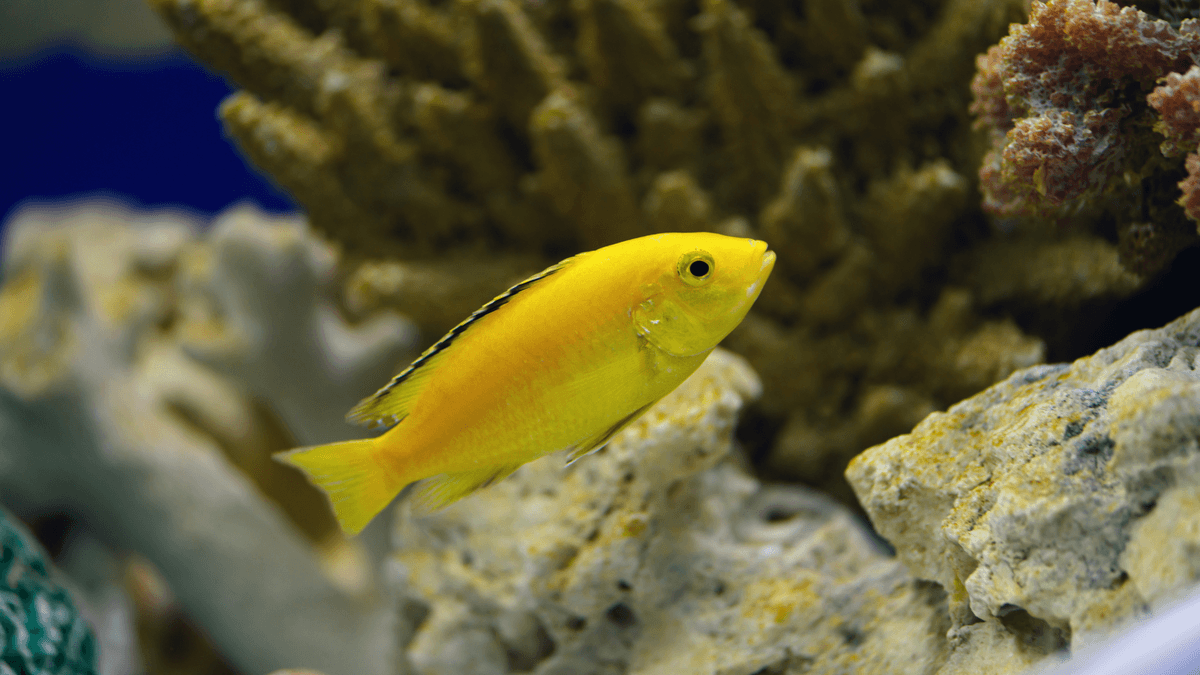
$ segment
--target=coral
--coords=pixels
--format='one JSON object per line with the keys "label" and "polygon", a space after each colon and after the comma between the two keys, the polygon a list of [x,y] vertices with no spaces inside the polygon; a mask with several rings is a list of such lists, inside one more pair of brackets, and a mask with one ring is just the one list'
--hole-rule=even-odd
{"label": "coral", "polygon": [[[1165,268],[1177,252],[1195,242],[1195,236],[1180,226],[1181,213],[1159,198],[1159,183],[1170,182],[1181,167],[1168,159],[1194,148],[1194,123],[1187,120],[1190,77],[1182,74],[1200,54],[1200,23],[1189,18],[1174,26],[1132,7],[1121,7],[1107,0],[1068,0],[1033,4],[1028,23],[1014,26],[1009,35],[978,58],[971,109],[993,143],[979,171],[985,209],[1002,216],[1040,216],[1060,219],[1093,208],[1117,213],[1122,264],[1137,274],[1154,274]],[[1152,128],[1167,136],[1159,154],[1150,149],[1160,145]],[[1157,79],[1166,77],[1163,85],[1150,91]]]}
{"label": "coral", "polygon": [[169,51],[173,46],[172,36],[142,0],[53,0],[50,4],[38,6],[26,5],[9,5],[4,24],[0,28],[0,57],[11,63],[14,58],[22,58],[68,42],[93,54],[128,59],[133,56],[157,56]]}
{"label": "coral", "polygon": [[575,223],[584,245],[591,248],[645,234],[638,205],[628,177],[622,150],[614,140],[602,136],[596,122],[567,92],[559,90],[550,94],[533,110],[529,125],[533,150],[541,170],[530,179],[536,190],[548,199],[556,212],[569,222]]}
{"label": "coral", "polygon": [[1200,119],[1200,66],[1193,65],[1185,74],[1169,73],[1147,99],[1149,104],[1160,114],[1161,118],[1154,128],[1166,137],[1160,147],[1162,153],[1168,157],[1186,153],[1187,177],[1178,183],[1182,195],[1178,202],[1190,219],[1200,224],[1200,194],[1197,190],[1200,173]]}
{"label": "coral", "polygon": [[1200,454],[1194,440],[1200,408],[1200,382],[1194,365],[1200,350],[1200,309],[1160,329],[1136,332],[1118,343],[1071,364],[1039,366],[1016,372],[1003,382],[940,413],[933,413],[910,433],[866,451],[852,462],[846,474],[877,530],[895,546],[898,557],[916,577],[936,581],[948,592],[953,635],[966,642],[1000,630],[1076,650],[1139,618],[1156,613],[1196,584],[1194,559],[1196,493],[1200,492]]}
{"label": "coral", "polygon": [[359,265],[344,283],[346,309],[356,316],[370,316],[380,307],[394,308],[406,316],[420,316],[423,327],[432,335],[443,335],[499,292],[527,278],[540,262],[535,256],[508,256],[488,257],[471,255],[429,262],[369,261]]}
{"label": "coral", "polygon": [[[242,87],[220,109],[225,128],[247,157],[294,195],[316,227],[363,267],[349,270],[347,305],[355,314],[395,308],[411,318],[430,340],[518,278],[580,251],[653,231],[710,230],[766,239],[779,251],[779,264],[747,329],[729,339],[766,377],[763,407],[774,428],[791,419],[818,433],[808,450],[830,471],[814,480],[840,476],[839,463],[912,416],[882,410],[872,391],[910,391],[915,410],[948,405],[954,392],[969,392],[1036,356],[1037,336],[1026,336],[1003,317],[1008,307],[970,301],[958,334],[933,337],[940,344],[966,345],[983,325],[1006,325],[981,351],[995,368],[968,359],[921,369],[916,363],[876,368],[866,354],[877,346],[890,351],[897,322],[922,321],[948,288],[971,288],[965,276],[949,278],[940,270],[973,251],[985,224],[970,196],[976,165],[966,95],[974,58],[1028,11],[1025,0],[948,0],[911,7],[826,0],[797,4],[722,0],[649,4],[626,0],[520,3],[510,0],[333,0],[326,2],[198,0],[151,0],[184,47]],[[1114,302],[1133,288],[1119,283],[1096,295]],[[771,466],[792,477],[800,474],[782,460]],[[936,359],[956,350],[918,349]],[[868,424],[854,411],[881,416]]]}
{"label": "coral", "polygon": [[1163,155],[1170,157],[1192,152],[1200,143],[1200,66],[1194,65],[1183,74],[1172,72],[1161,79],[1161,84],[1147,96],[1147,102],[1161,117],[1155,124],[1155,130],[1167,138],[1159,145]]}
{"label": "coral", "polygon": [[64,675],[95,675],[97,671],[97,640],[67,591],[54,579],[48,558],[31,534],[10,514],[0,508],[0,587],[0,663],[5,673],[60,673]]}
{"label": "coral", "polygon": [[[903,122],[877,130],[857,107],[929,93],[968,76],[962,62],[946,54],[945,44],[955,43],[961,57],[979,50],[1022,8],[1016,1],[982,11],[972,3],[952,2],[942,16],[919,16],[914,38],[905,34],[887,11],[873,16],[838,1],[810,8],[803,20],[792,7],[763,7],[757,16],[730,2],[708,2],[697,8],[650,9],[634,2],[607,0],[527,6],[511,2],[464,2],[440,7],[422,2],[294,3],[153,0],[153,4],[186,47],[245,88],[221,108],[227,129],[247,154],[302,200],[317,226],[355,251],[412,257],[411,244],[435,243],[438,250],[462,247],[464,239],[494,241],[506,247],[553,244],[567,249],[609,243],[648,230],[640,203],[654,177],[640,172],[687,169],[723,211],[754,211],[769,201],[795,147],[805,136],[822,146],[850,136],[871,148],[851,171],[871,175],[889,172],[888,163],[922,160],[890,132],[907,130]],[[807,104],[801,95],[818,87],[829,92]],[[820,76],[811,78],[787,64],[802,63]],[[921,123],[962,111],[942,109]],[[912,51],[916,63],[907,63],[899,51]],[[886,49],[870,46],[872,32]],[[929,135],[938,146],[954,141]],[[839,76],[847,85],[829,87]]]}
{"label": "coral", "polygon": [[414,326],[391,313],[379,313],[354,326],[348,326],[336,307],[338,287],[334,282],[336,258],[329,245],[308,237],[303,220],[288,217],[272,223],[250,209],[231,209],[212,222],[208,247],[185,257],[181,282],[179,341],[188,355],[243,385],[272,406],[299,442],[306,445],[331,442],[348,436],[344,413],[378,386],[381,374],[395,371],[406,364],[416,338]]}
{"label": "coral", "polygon": [[842,252],[852,239],[847,215],[842,210],[842,200],[832,169],[832,155],[827,148],[800,148],[795,151],[783,178],[780,193],[764,209],[760,219],[763,234],[789,267],[794,279],[810,278],[816,270]]}
{"label": "coral", "polygon": [[1185,210],[1189,217],[1200,222],[1200,155],[1193,153],[1188,156],[1186,161],[1187,177],[1178,184],[1184,195],[1180,199],[1180,204]]}
{"label": "coral", "polygon": [[961,262],[969,270],[964,272],[979,301],[985,305],[1005,304],[1011,307],[1061,307],[1095,300],[1110,294],[1121,296],[1132,292],[1140,286],[1141,279],[1127,271],[1120,263],[1117,247],[1098,237],[1075,236],[1062,239],[1052,239],[1032,244],[1028,242],[994,241],[981,246]]}
{"label": "coral", "polygon": [[[770,383],[793,399],[819,401],[814,409],[789,411],[771,456],[766,460],[766,468],[797,477],[849,498],[829,475],[842,470],[844,459],[854,456],[861,448],[909,430],[943,400],[957,400],[1018,369],[1041,362],[1046,350],[1041,340],[1025,335],[1011,320],[980,320],[972,292],[962,288],[947,288],[928,312],[900,309],[859,318],[849,335],[887,335],[889,339],[874,344],[871,350],[848,349],[844,334],[821,336],[795,331],[787,335],[764,321],[749,320],[744,332],[730,343],[750,358],[771,363],[773,369],[763,373],[764,383]],[[849,411],[837,410],[847,393],[847,385],[822,373],[821,362],[835,359],[853,366],[865,379]],[[894,384],[914,381],[941,384],[937,387]],[[762,401],[767,410],[778,403]]]}
{"label": "coral", "polygon": [[1184,70],[1200,48],[1200,34],[1189,20],[1177,32],[1164,21],[1154,21],[1135,8],[1123,8],[1106,0],[1068,0],[1033,4],[1028,24],[1015,26],[1007,37],[978,59],[979,72],[972,86],[976,99],[971,108],[978,116],[978,122],[1004,141],[994,152],[999,155],[1000,174],[981,175],[985,191],[997,188],[1011,196],[1003,201],[993,199],[992,208],[1001,213],[1021,213],[1099,193],[1127,162],[1132,135],[1122,134],[1137,111],[1121,90],[1131,84],[1146,88],[1163,74]]}
{"label": "coral", "polygon": [[[213,256],[194,221],[169,212],[142,214],[86,203],[73,209],[28,209],[10,223],[4,247],[6,281],[0,293],[0,490],[6,504],[32,514],[68,512],[112,546],[139,552],[161,572],[180,602],[234,664],[250,673],[303,664],[338,672],[385,673],[395,668],[394,637],[405,621],[386,597],[367,602],[344,591],[324,573],[317,551],[233,462],[250,463],[294,442],[271,432],[270,416],[246,394],[248,384],[229,380],[187,356],[179,345],[180,311],[177,283],[188,258]],[[280,261],[305,260],[288,252],[319,250],[294,227],[257,223],[244,212],[229,216],[258,247],[249,251]],[[279,498],[319,536],[333,526],[326,506],[293,475],[288,482],[265,476]],[[290,384],[310,390],[339,384],[325,380],[339,371],[294,363],[295,351],[263,349],[256,354],[256,367],[277,356],[297,371]],[[313,307],[321,302],[316,284],[293,286],[309,295],[266,312],[281,326],[314,328]],[[248,284],[253,277],[233,275],[219,286],[252,307],[277,289],[263,282],[257,301],[246,288],[229,290],[236,279]],[[367,348],[322,344],[327,355],[379,353],[379,340],[368,333],[357,334]],[[247,317],[228,323],[242,329],[256,326]],[[326,355],[315,363],[334,362]]]}

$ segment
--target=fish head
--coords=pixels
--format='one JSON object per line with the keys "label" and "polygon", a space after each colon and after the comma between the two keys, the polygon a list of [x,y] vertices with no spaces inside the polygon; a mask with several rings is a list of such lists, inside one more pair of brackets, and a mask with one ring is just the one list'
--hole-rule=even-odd
{"label": "fish head", "polygon": [[649,257],[648,282],[642,286],[641,301],[631,312],[637,332],[656,348],[675,356],[692,356],[713,348],[741,322],[759,295],[774,265],[775,257],[765,242],[710,233],[677,233],[651,236],[654,251]]}

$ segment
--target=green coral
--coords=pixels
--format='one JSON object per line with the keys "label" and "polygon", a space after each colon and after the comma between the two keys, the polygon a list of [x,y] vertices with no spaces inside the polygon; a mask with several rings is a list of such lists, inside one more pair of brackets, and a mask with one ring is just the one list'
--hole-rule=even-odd
{"label": "green coral", "polygon": [[97,670],[98,645],[91,629],[83,619],[66,590],[52,579],[49,564],[43,551],[30,534],[7,512],[0,508],[0,657],[0,672],[16,675],[95,675]]}

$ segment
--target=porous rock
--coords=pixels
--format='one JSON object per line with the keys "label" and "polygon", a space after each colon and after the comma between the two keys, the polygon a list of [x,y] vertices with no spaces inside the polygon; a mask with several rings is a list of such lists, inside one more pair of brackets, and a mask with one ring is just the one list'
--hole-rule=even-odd
{"label": "porous rock", "polygon": [[935,580],[949,595],[952,641],[975,644],[994,661],[1029,657],[1092,643],[1132,620],[1150,615],[1200,580],[1196,563],[1196,494],[1200,493],[1200,379],[1195,358],[1200,351],[1200,309],[1160,329],[1139,331],[1116,344],[1071,364],[1037,366],[1016,372],[1005,381],[942,412],[931,414],[910,433],[868,450],[851,462],[846,475],[879,533],[895,546],[898,557],[917,578]]}
{"label": "porous rock", "polygon": [[802,488],[763,486],[728,456],[736,413],[761,385],[742,359],[718,349],[691,378],[600,451],[569,466],[557,455],[526,465],[507,480],[433,515],[421,515],[404,506],[395,538],[397,574],[407,580],[407,590],[429,603],[429,613],[409,652],[418,672],[469,674],[527,672],[543,674],[678,673],[745,675],[756,672],[861,673],[934,673],[945,658],[945,596],[933,585],[915,583],[895,560],[888,557],[850,513],[827,498]]}

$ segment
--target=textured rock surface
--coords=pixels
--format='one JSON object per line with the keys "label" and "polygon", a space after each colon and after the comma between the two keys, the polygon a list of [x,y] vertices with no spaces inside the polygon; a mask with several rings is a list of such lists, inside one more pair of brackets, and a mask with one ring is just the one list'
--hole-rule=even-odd
{"label": "textured rock surface", "polygon": [[1048,659],[1035,670],[1028,671],[1027,675],[1074,675],[1081,672],[1090,675],[1188,675],[1200,672],[1200,602],[1200,589],[1161,611],[1118,636],[1094,647],[1072,655],[1069,659]]}
{"label": "textured rock surface", "polygon": [[66,590],[53,578],[49,561],[38,543],[26,529],[7,512],[0,507],[0,672],[22,675],[29,673],[54,673],[58,675],[95,675],[97,671],[97,640]]}
{"label": "textured rock surface", "polygon": [[1197,530],[1200,484],[1200,384],[1196,360],[1200,350],[1199,309],[1162,328],[1142,331],[1075,363],[1029,368],[942,413],[933,413],[910,433],[866,451],[852,462],[846,474],[878,531],[896,547],[898,557],[917,578],[936,580],[949,594],[952,642],[998,641],[994,649],[1037,655],[1060,648],[1085,646],[1132,620],[1150,615],[1199,582]]}
{"label": "textured rock surface", "polygon": [[[316,550],[238,466],[255,469],[290,443],[249,395],[250,383],[229,380],[187,356],[180,347],[179,269],[207,246],[189,221],[171,213],[143,214],[84,205],[73,210],[30,210],[10,225],[4,247],[5,284],[0,291],[0,491],[5,503],[34,514],[67,512],[114,546],[142,554],[158,568],[183,606],[232,662],[249,673],[302,665],[343,673],[384,674],[398,667],[392,636],[400,622],[386,596],[369,601],[347,594],[324,573]],[[326,506],[295,476],[259,476],[263,489],[272,489],[315,537],[333,526]],[[289,247],[306,250],[314,244],[285,226],[255,220],[250,228],[260,241],[276,241],[278,249],[254,249],[286,260]],[[271,309],[296,308],[299,317],[271,315],[283,325],[313,329],[310,309],[321,296],[309,284],[306,298]],[[255,366],[268,369],[270,357],[294,357],[277,335],[275,347],[255,350]],[[309,382],[293,379],[293,386],[328,387],[329,371],[288,366],[318,375]],[[256,290],[269,298],[276,289],[265,283]],[[235,295],[250,298],[256,289],[241,287]],[[257,327],[248,317],[240,317],[243,330]],[[223,288],[246,278],[229,275]],[[331,355],[347,353],[325,345]]]}
{"label": "textured rock surface", "polygon": [[403,512],[396,535],[397,576],[407,579],[408,591],[429,602],[429,614],[415,636],[410,655],[419,673],[469,674],[531,672],[542,674],[669,673],[934,673],[945,658],[945,599],[935,585],[914,583],[895,560],[886,557],[853,516],[827,498],[799,488],[766,487],[746,475],[728,456],[735,416],[746,400],[758,394],[759,383],[742,359],[718,350],[687,382],[599,452],[567,467],[558,455],[526,465],[504,482],[431,516]]}

